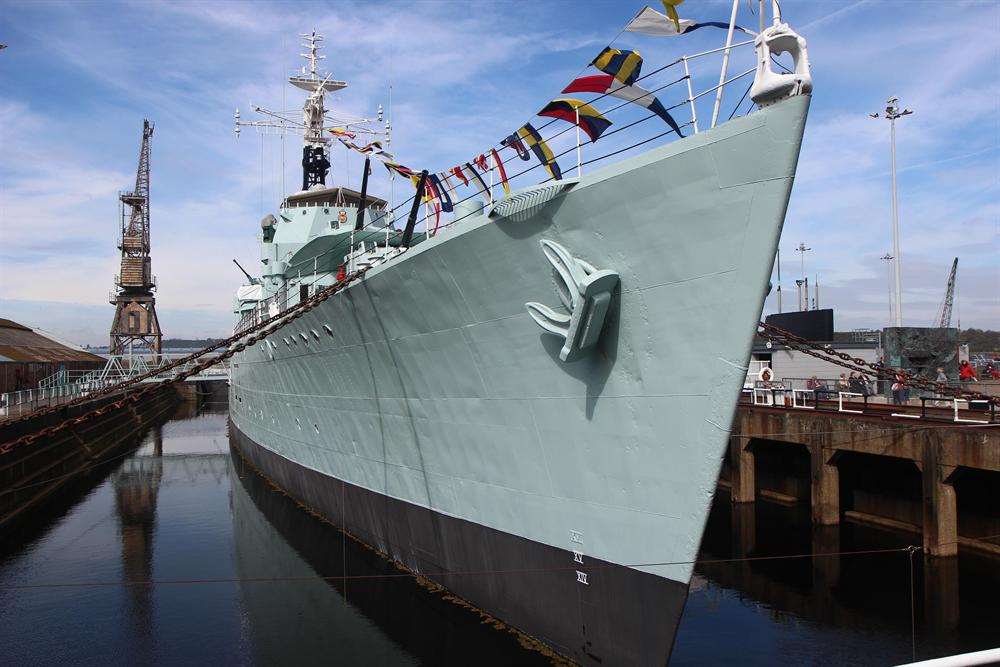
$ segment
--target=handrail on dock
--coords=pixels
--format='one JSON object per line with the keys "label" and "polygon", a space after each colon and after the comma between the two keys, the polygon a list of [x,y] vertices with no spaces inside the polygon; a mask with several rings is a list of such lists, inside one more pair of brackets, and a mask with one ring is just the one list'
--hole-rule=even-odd
{"label": "handrail on dock", "polygon": [[[0,394],[0,418],[16,416],[30,412],[40,407],[59,405],[131,379],[163,367],[187,355],[183,353],[138,354],[110,355],[104,368],[84,371],[63,369],[40,381],[38,387]],[[205,369],[190,380],[229,380],[229,364],[228,360],[224,360]],[[174,377],[198,363],[193,361],[143,379],[142,383],[153,383]]]}
{"label": "handrail on dock", "polygon": [[936,422],[985,425],[1000,424],[1000,414],[995,403],[985,400],[955,398],[946,396],[919,396],[911,398],[902,404],[888,402],[882,395],[824,389],[799,389],[786,387],[779,383],[766,383],[771,386],[744,387],[739,401],[739,405],[798,411],[805,410],[836,413],[852,416],[859,415],[889,417]]}

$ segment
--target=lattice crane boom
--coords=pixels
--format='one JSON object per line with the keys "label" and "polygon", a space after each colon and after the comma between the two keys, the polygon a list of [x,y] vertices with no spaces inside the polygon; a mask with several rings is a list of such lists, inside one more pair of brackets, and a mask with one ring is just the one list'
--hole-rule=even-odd
{"label": "lattice crane boom", "polygon": [[956,257],[953,262],[947,283],[945,295],[938,320],[938,325],[941,329],[950,327],[954,301],[954,293],[955,289],[958,258]]}

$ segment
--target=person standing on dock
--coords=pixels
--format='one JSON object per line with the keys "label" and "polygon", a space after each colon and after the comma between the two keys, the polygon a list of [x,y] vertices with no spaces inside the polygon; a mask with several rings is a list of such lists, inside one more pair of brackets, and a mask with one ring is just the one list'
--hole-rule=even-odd
{"label": "person standing on dock", "polygon": [[901,372],[897,372],[895,382],[892,386],[893,400],[894,404],[901,405],[905,405],[908,403],[910,390],[906,380],[905,375]]}

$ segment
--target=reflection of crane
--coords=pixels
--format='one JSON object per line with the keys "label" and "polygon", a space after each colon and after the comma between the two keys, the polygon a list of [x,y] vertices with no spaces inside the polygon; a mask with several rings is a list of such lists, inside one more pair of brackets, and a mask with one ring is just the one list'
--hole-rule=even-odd
{"label": "reflection of crane", "polygon": [[938,325],[941,329],[950,327],[952,313],[954,300],[954,295],[958,258],[956,257],[953,262],[947,283],[944,299],[940,310],[940,314],[938,320]]}

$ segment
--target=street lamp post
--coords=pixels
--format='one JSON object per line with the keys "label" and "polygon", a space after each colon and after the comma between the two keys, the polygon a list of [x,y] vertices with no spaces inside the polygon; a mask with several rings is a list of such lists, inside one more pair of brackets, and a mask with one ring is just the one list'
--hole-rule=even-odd
{"label": "street lamp post", "polygon": [[[912,110],[905,108],[900,110],[897,97],[893,96],[887,100],[883,117],[890,121],[891,167],[891,207],[893,246],[893,278],[895,298],[894,326],[902,327],[901,274],[901,257],[896,172],[895,121],[903,116],[912,114]],[[880,113],[869,114],[873,118],[880,118]]]}

